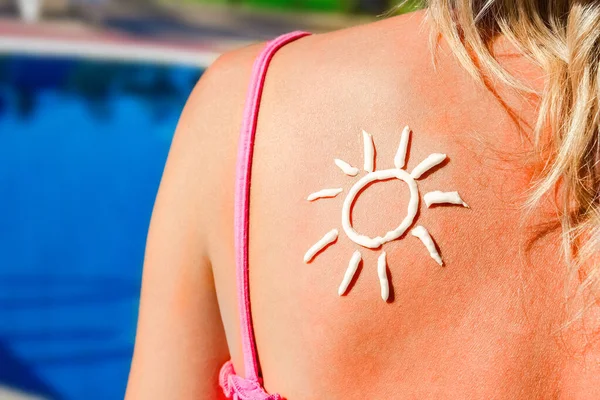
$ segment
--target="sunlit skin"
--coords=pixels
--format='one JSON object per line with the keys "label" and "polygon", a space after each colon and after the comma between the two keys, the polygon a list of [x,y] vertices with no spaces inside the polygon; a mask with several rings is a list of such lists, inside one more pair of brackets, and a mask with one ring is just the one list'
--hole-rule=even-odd
{"label": "sunlit skin", "polygon": [[[559,256],[560,232],[549,200],[524,222],[521,207],[534,173],[541,166],[530,153],[530,126],[535,119],[536,97],[518,95],[495,83],[480,87],[458,64],[442,41],[434,70],[427,27],[420,12],[338,32],[304,38],[283,48],[272,61],[263,95],[254,156],[250,219],[250,276],[252,311],[259,358],[267,391],[280,393],[288,399],[600,399],[600,346],[597,307],[565,329],[564,295],[571,293],[577,282],[567,285],[566,267]],[[236,145],[252,63],[263,45],[255,45],[223,55],[203,76],[188,102],[179,123],[155,207],[149,235],[144,272],[139,326],[127,400],[168,399],[218,399],[217,375],[221,364],[231,357],[239,374],[244,374],[238,321],[233,243],[233,203]],[[400,134],[405,123],[420,135],[412,139],[406,167],[410,171],[435,148],[449,155],[449,163],[418,183],[420,192],[459,190],[472,210],[454,206],[421,207],[418,220],[441,245],[444,268],[434,263],[415,237],[386,244],[391,301],[378,299],[377,250],[361,249],[363,261],[349,295],[339,298],[335,292],[356,244],[343,235],[309,265],[302,262],[305,251],[323,234],[340,223],[339,202],[320,199],[318,207],[306,200],[306,195],[333,183],[347,192],[354,181],[332,165],[332,155],[354,166],[362,166],[360,128],[377,134],[376,170],[392,168]],[[370,237],[394,228],[404,216],[408,199],[406,185],[394,180],[374,185],[360,195],[353,208],[353,226]],[[499,40],[499,61],[537,88],[544,75]]]}

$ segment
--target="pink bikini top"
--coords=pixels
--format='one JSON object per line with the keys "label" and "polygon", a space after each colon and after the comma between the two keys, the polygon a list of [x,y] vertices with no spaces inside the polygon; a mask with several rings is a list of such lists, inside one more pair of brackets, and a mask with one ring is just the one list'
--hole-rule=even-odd
{"label": "pink bikini top", "polygon": [[236,374],[231,360],[224,364],[220,373],[219,382],[226,396],[235,400],[282,400],[281,396],[277,394],[267,394],[262,386],[262,381],[259,375],[251,312],[249,291],[248,252],[249,204],[252,159],[254,141],[261,96],[269,63],[277,51],[286,44],[310,34],[306,32],[296,31],[281,36],[267,43],[265,47],[255,61],[247,96],[238,147],[236,178],[234,225],[239,317],[240,321],[244,362],[246,377],[241,377]]}

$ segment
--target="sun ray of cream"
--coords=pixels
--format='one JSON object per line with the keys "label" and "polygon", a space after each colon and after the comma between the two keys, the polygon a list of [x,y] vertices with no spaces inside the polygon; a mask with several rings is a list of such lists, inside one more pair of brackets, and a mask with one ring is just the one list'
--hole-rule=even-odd
{"label": "sun ray of cream", "polygon": [[420,239],[428,251],[431,257],[441,266],[443,266],[443,262],[441,257],[438,252],[435,244],[432,238],[427,229],[420,225],[411,230],[412,235]]}
{"label": "sun ray of cream", "polygon": [[360,251],[356,250],[353,254],[349,262],[349,264],[338,290],[338,295],[341,296],[345,294],[347,290],[349,285],[353,278],[357,270],[359,264],[362,258]]}
{"label": "sun ray of cream", "polygon": [[421,176],[432,168],[438,165],[443,162],[446,158],[446,154],[434,153],[429,155],[429,156],[416,166],[411,173],[411,176],[415,179],[419,179]]}
{"label": "sun ray of cream", "polygon": [[432,191],[434,192],[429,192],[424,195],[424,201],[429,208],[433,204],[448,204],[461,205],[467,208],[469,208],[468,204],[464,202],[457,191],[450,192]]}
{"label": "sun ray of cream", "polygon": [[380,283],[381,291],[381,296],[384,301],[387,301],[389,296],[389,283],[387,273],[386,252],[382,251],[380,256],[378,258],[377,270]]}
{"label": "sun ray of cream", "polygon": [[317,253],[328,245],[332,243],[337,239],[338,235],[338,229],[333,229],[327,233],[309,249],[306,253],[304,257],[304,262],[307,263],[311,261]]}
{"label": "sun ray of cream", "polygon": [[402,132],[398,149],[396,154],[394,158],[394,163],[395,167],[399,169],[403,169],[406,163],[406,156],[408,147],[408,143],[410,135],[410,128],[406,125]]}
{"label": "sun ray of cream", "polygon": [[348,163],[340,159],[334,159],[334,163],[341,169],[343,173],[349,176],[355,176],[358,174],[359,170],[358,168],[352,166]]}
{"label": "sun ray of cream", "polygon": [[364,160],[364,170],[368,172],[374,172],[374,161],[375,153],[374,144],[373,140],[372,135],[363,130],[363,134],[364,154],[363,152]]}
{"label": "sun ray of cream", "polygon": [[313,193],[308,196],[307,199],[309,201],[313,201],[322,198],[330,198],[335,197],[344,190],[341,188],[332,188],[330,189],[323,189],[319,191]]}

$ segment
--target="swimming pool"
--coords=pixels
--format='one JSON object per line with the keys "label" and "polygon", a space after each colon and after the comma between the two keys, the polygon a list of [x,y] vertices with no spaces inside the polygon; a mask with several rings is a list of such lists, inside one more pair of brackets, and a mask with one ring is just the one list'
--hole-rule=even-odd
{"label": "swimming pool", "polygon": [[0,243],[0,385],[49,399],[107,400],[123,398],[133,345],[145,238],[154,199],[174,129],[185,100],[203,70],[198,67],[153,64],[149,62],[114,62],[73,58],[9,54],[0,56]]}

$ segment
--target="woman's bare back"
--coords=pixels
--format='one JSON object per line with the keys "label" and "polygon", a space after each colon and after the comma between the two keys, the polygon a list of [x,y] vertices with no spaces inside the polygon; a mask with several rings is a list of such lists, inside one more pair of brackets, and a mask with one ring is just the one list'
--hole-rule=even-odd
{"label": "woman's bare back", "polygon": [[[523,205],[534,174],[541,167],[532,154],[531,125],[535,123],[537,99],[521,97],[493,81],[483,87],[467,74],[440,40],[434,64],[429,43],[430,28],[420,12],[342,31],[305,37],[279,50],[271,64],[262,98],[253,160],[250,217],[250,287],[253,323],[262,375],[266,389],[290,399],[551,399],[600,399],[600,347],[592,340],[596,327],[579,321],[566,328],[564,297],[568,292],[566,267],[560,257],[560,226],[550,201],[524,219]],[[207,73],[192,96],[177,130],[184,131],[170,156],[186,160],[181,196],[193,196],[193,218],[181,218],[180,225],[196,224],[183,239],[188,247],[197,239],[202,250],[192,250],[211,267],[227,344],[218,338],[221,327],[215,328],[213,348],[190,343],[180,352],[213,351],[216,361],[230,355],[239,374],[244,373],[237,305],[233,241],[234,179],[237,140],[251,65],[261,46],[252,46],[223,56]],[[345,176],[332,160],[339,158],[362,170],[362,129],[374,136],[377,170],[392,168],[403,126],[412,127],[407,166],[408,172],[431,153],[446,153],[449,159],[418,182],[421,195],[435,190],[459,192],[470,208],[456,206],[420,207],[416,223],[429,229],[446,264],[439,266],[418,239],[408,234],[381,247],[387,254],[391,294],[388,302],[382,301],[376,265],[381,249],[366,249],[349,240],[341,227],[343,199],[358,177]],[[359,195],[353,210],[353,227],[370,236],[377,236],[395,227],[404,218],[409,197],[406,185],[396,180],[375,183]],[[183,320],[201,306],[191,278],[178,280],[171,310]],[[507,46],[499,54],[500,61],[532,85],[543,78],[540,72]],[[363,261],[345,296],[337,296],[338,289],[353,251],[360,249]],[[328,231],[335,228],[341,232],[337,240],[308,263],[303,262],[304,252]],[[324,188],[343,188],[342,195],[309,203],[306,195]]]}

